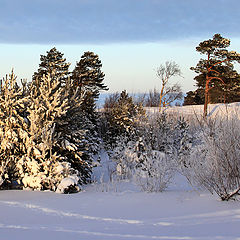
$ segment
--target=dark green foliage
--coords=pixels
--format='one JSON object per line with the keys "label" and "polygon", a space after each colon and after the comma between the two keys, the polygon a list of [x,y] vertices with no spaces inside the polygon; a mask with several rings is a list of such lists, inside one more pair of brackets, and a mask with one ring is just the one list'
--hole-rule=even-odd
{"label": "dark green foliage", "polygon": [[104,85],[103,81],[105,76],[103,72],[101,71],[102,65],[101,61],[99,59],[98,55],[97,55],[92,52],[85,52],[81,57],[80,61],[77,63],[75,68],[72,73],[72,77],[75,86],[79,86],[81,90],[82,89],[83,89],[92,93],[94,98],[97,98],[99,95],[99,91],[102,90],[108,90],[107,86],[105,85]]}
{"label": "dark green foliage", "polygon": [[96,111],[96,98],[95,100],[91,92],[86,91],[83,97],[83,100],[81,106],[81,111],[88,116],[89,119],[95,124],[97,124],[98,116],[97,112]]}
{"label": "dark green foliage", "polygon": [[231,102],[239,99],[239,74],[234,70],[233,61],[240,61],[240,55],[234,51],[228,51],[227,49],[230,45],[230,40],[222,37],[220,34],[215,34],[212,39],[207,40],[202,42],[196,47],[196,51],[206,55],[206,59],[201,59],[196,66],[190,69],[193,70],[199,75],[195,77],[197,89],[197,93],[189,92],[187,96],[185,101],[185,105],[190,104],[196,104],[196,98],[193,96],[199,96],[199,100],[200,99],[204,98],[204,115],[208,114],[207,113],[207,103],[227,102]]}
{"label": "dark green foliage", "polygon": [[96,117],[95,110],[96,106],[95,102],[99,96],[101,90],[108,90],[107,86],[103,82],[105,75],[101,70],[102,64],[98,57],[99,56],[92,52],[85,52],[81,57],[80,61],[76,65],[72,73],[71,79],[72,79],[74,87],[78,87],[80,91],[84,96],[82,105],[82,109],[89,117],[92,121],[96,123]]}
{"label": "dark green foliage", "polygon": [[40,58],[40,62],[38,71],[34,73],[32,80],[37,83],[43,76],[49,74],[49,75],[51,79],[58,78],[59,78],[62,85],[65,85],[66,80],[68,77],[70,73],[69,74],[69,69],[70,63],[66,63],[66,59],[62,57],[65,55],[60,52],[55,48],[55,47],[51,49],[49,50],[51,51],[47,51],[47,55],[41,55]]}
{"label": "dark green foliage", "polygon": [[[210,88],[209,93],[209,103],[220,103],[222,102],[227,103],[236,102],[240,101],[240,75],[234,69],[234,65],[230,63],[224,66],[216,66],[212,68],[221,73],[222,83],[220,80],[216,80],[209,83]],[[184,100],[184,105],[204,104],[204,92],[206,81],[206,73],[202,73],[193,78],[196,82],[197,89],[194,91],[187,92],[187,95]],[[214,76],[212,73],[210,76]]]}
{"label": "dark green foliage", "polygon": [[92,169],[92,159],[89,150],[90,144],[87,138],[88,134],[89,134],[88,130],[89,120],[79,112],[76,111],[74,112],[70,110],[66,116],[60,120],[56,129],[56,143],[53,149],[57,153],[61,155],[62,160],[70,163],[72,168],[76,169],[80,174],[80,184],[84,184],[88,182],[90,178]]}
{"label": "dark green foliage", "polygon": [[204,94],[203,89],[198,89],[194,91],[190,91],[186,93],[186,96],[185,96],[183,105],[199,105],[204,104]]}
{"label": "dark green foliage", "polygon": [[132,97],[128,95],[126,91],[122,91],[120,95],[115,95],[112,101],[106,100],[106,102],[104,111],[105,125],[103,128],[103,136],[105,137],[105,141],[111,145],[115,143],[119,137],[124,136],[128,137],[133,136],[136,130],[136,127],[139,123],[140,118],[144,118],[145,112],[141,104],[135,104]]}

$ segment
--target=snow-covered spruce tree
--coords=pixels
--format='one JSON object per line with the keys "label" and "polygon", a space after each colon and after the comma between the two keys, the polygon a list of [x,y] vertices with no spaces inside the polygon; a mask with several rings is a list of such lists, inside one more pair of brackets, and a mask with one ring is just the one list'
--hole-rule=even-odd
{"label": "snow-covered spruce tree", "polygon": [[26,136],[28,135],[27,132],[28,125],[24,118],[24,114],[26,106],[28,99],[24,95],[22,89],[17,85],[16,81],[16,77],[13,72],[8,75],[1,81],[0,96],[0,163],[0,188],[13,188],[19,186],[19,174],[17,170],[16,165],[26,151],[26,147],[24,143]]}
{"label": "snow-covered spruce tree", "polygon": [[237,197],[240,193],[240,137],[239,126],[240,124],[239,115],[227,116],[213,121],[210,119],[203,125],[200,133],[199,134],[199,144],[192,149],[188,162],[189,168],[185,169],[188,178],[191,182],[207,189],[212,193],[216,193],[222,200],[229,200]]}
{"label": "snow-covered spruce tree", "polygon": [[[96,130],[97,126],[89,118],[88,114],[81,107],[84,96],[84,92],[77,86],[76,88],[74,81],[69,78],[64,89],[65,94],[68,98],[69,108],[66,115],[63,117],[57,126],[57,130],[59,138],[58,144],[55,146],[58,151],[70,161],[73,167],[79,171],[81,177],[80,179],[80,183],[87,183],[90,179],[92,169],[93,161],[98,153],[99,151],[100,140],[99,135]],[[71,147],[72,151],[68,152]]]}
{"label": "snow-covered spruce tree", "polygon": [[66,116],[61,119],[58,123],[56,132],[58,139],[55,146],[54,145],[54,150],[60,154],[67,162],[71,163],[71,165],[74,169],[78,170],[80,176],[79,181],[80,184],[87,183],[90,179],[92,168],[92,164],[94,153],[94,147],[88,139],[93,140],[93,136],[91,136],[90,127],[91,123],[87,117],[83,115],[81,111],[77,111],[77,109],[71,109],[71,107],[68,111]]}
{"label": "snow-covered spruce tree", "polygon": [[69,69],[70,63],[67,63],[65,58],[63,58],[64,53],[59,52],[55,47],[47,51],[47,55],[41,55],[40,58],[40,62],[38,71],[34,73],[32,79],[34,83],[35,81],[35,85],[39,86],[39,82],[45,74],[45,76],[49,75],[51,79],[58,78],[60,79],[61,85],[65,86],[65,82],[70,74]]}
{"label": "snow-covered spruce tree", "polygon": [[173,143],[172,152],[174,155],[176,160],[180,167],[190,167],[186,165],[188,161],[185,159],[189,158],[194,139],[193,135],[190,131],[189,126],[186,120],[182,117],[181,117],[177,119],[177,123],[174,126],[174,135],[173,139],[174,139]]}
{"label": "snow-covered spruce tree", "polygon": [[[79,189],[78,185],[80,176],[77,170],[73,168],[69,162],[62,156],[54,150],[54,146],[57,144],[58,138],[56,131],[56,127],[60,118],[66,115],[68,108],[69,110],[68,100],[65,96],[59,78],[51,78],[49,73],[46,77],[45,74],[37,86],[33,80],[30,89],[29,102],[27,110],[28,115],[27,118],[28,126],[27,133],[24,140],[25,152],[16,164],[16,168],[19,174],[19,179],[25,188],[44,190],[48,189],[54,191],[64,192],[73,191],[78,191]],[[65,182],[64,187],[62,181]]]}
{"label": "snow-covered spruce tree", "polygon": [[55,77],[51,78],[50,74],[43,76],[37,84],[34,80],[27,91],[17,86],[15,76],[12,74],[2,81],[1,88],[0,104],[1,106],[0,116],[1,126],[0,131],[1,143],[0,156],[1,160],[0,171],[0,181],[2,188],[16,187],[16,183],[19,187],[41,190],[49,190],[67,193],[80,190],[78,184],[86,183],[90,176],[92,166],[90,152],[94,153],[94,146],[90,149],[87,141],[89,132],[85,129],[85,125],[90,126],[89,121],[79,110],[82,102],[81,95],[78,90],[73,88],[70,80],[65,82],[64,89],[62,86],[59,78]]}

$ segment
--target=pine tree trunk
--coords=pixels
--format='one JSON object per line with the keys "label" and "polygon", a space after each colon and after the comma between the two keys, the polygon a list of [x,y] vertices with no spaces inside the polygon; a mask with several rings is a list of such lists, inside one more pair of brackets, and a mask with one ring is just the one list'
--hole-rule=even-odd
{"label": "pine tree trunk", "polygon": [[207,110],[209,98],[209,80],[207,75],[206,80],[205,91],[205,95],[204,110],[204,119],[207,115]]}
{"label": "pine tree trunk", "polygon": [[208,97],[209,93],[209,81],[210,83],[209,74],[210,70],[209,69],[210,53],[208,53],[207,69],[206,79],[205,90],[205,96],[204,109],[204,113],[203,117],[205,118],[207,115],[207,110],[208,104],[209,98],[208,100],[209,95]]}

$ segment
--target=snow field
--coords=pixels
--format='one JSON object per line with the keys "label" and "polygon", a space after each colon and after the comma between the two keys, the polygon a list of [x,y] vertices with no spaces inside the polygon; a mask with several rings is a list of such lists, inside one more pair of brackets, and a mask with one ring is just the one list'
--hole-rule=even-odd
{"label": "snow field", "polygon": [[[240,118],[240,102],[235,102],[237,103],[223,104],[208,104],[208,116],[213,117],[220,117],[230,115],[228,116],[234,115],[238,116],[239,120]],[[188,117],[192,118],[192,116],[201,117],[203,116],[203,105],[190,105],[186,106],[179,106],[163,108],[163,112],[164,111],[169,114],[173,114],[176,116],[183,116],[188,118]],[[151,113],[153,114],[158,112],[160,110],[157,108],[146,108],[146,112],[150,114]]]}
{"label": "snow field", "polygon": [[[145,193],[137,191],[131,184],[126,182],[124,187],[125,191],[120,185],[117,192],[96,192],[96,184],[87,186],[84,191],[76,194],[66,195],[58,194],[50,192],[26,191],[1,191],[0,198],[0,209],[1,213],[0,230],[0,240],[7,239],[12,240],[23,239],[27,240],[33,239],[37,240],[48,239],[69,239],[99,240],[144,239],[191,239],[196,240],[227,239],[240,239],[240,232],[239,228],[240,220],[240,205],[238,201],[226,202],[219,201],[217,197],[205,192],[198,192],[194,190],[188,185],[183,177],[178,176],[168,189],[167,191],[160,193]],[[99,185],[97,189],[101,189]]]}

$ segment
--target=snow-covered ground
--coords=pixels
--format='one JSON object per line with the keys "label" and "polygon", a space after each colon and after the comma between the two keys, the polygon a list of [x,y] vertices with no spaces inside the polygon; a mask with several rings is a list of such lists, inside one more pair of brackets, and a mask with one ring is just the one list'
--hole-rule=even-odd
{"label": "snow-covered ground", "polygon": [[[102,182],[86,186],[82,192],[76,194],[66,195],[49,192],[15,191],[0,191],[0,240],[41,240],[45,239],[70,240],[80,239],[85,240],[121,240],[125,239],[136,240],[141,239],[145,240],[156,239],[185,239],[200,240],[229,239],[240,240],[240,201],[221,202],[218,197],[207,192],[196,190],[191,187],[183,176],[177,175],[167,190],[161,193],[145,193],[140,191],[138,187],[129,182],[122,182],[108,183],[108,157],[103,155],[102,169],[98,168],[94,173]],[[209,111],[210,115],[223,113],[231,111],[240,115],[239,109],[240,103],[234,103],[227,106],[221,105],[209,105]],[[180,108],[175,107],[166,109],[182,115],[197,113],[202,115],[203,106],[187,106]],[[105,176],[99,177],[104,172]],[[150,112],[155,111],[151,108]]]}
{"label": "snow-covered ground", "polygon": [[[240,120],[240,102],[235,102],[237,103],[223,104],[208,104],[208,116],[214,117],[217,116],[224,116],[228,115],[228,116],[232,115],[237,116]],[[173,114],[177,116],[184,116],[186,117],[191,116],[189,117],[195,116],[199,117],[203,116],[203,105],[190,105],[186,106],[179,106],[163,108],[163,110],[167,112],[168,113]],[[157,108],[146,108],[147,113],[155,113],[159,111],[159,109]]]}
{"label": "snow-covered ground", "polygon": [[127,182],[115,186],[112,191],[106,192],[107,187],[102,184],[88,186],[84,191],[76,194],[66,195],[49,192],[13,191],[0,191],[0,210],[1,214],[0,227],[0,240],[33,240],[53,239],[64,240],[74,240],[78,239],[89,240],[118,240],[129,239],[134,240],[141,239],[145,240],[156,239],[197,239],[201,240],[226,239],[240,239],[240,203],[236,201],[225,202],[219,201],[217,197],[205,192],[198,192],[187,185],[184,177],[178,176],[166,192],[158,193],[147,193],[139,192],[136,187]]}

